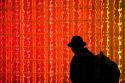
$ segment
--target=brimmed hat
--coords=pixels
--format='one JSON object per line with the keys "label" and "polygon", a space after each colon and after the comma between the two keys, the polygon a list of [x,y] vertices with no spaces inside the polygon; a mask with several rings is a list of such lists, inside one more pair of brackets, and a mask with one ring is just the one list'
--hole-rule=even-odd
{"label": "brimmed hat", "polygon": [[82,37],[78,36],[73,36],[71,40],[68,44],[69,47],[84,47],[86,44],[87,43],[83,41]]}

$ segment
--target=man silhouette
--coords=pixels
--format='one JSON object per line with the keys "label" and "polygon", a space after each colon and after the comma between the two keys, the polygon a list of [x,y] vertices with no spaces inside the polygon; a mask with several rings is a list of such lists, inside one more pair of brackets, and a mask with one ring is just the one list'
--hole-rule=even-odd
{"label": "man silhouette", "polygon": [[69,48],[70,46],[72,51],[73,51],[74,55],[71,61],[70,66],[70,79],[72,82],[73,83],[117,83],[119,82],[120,72],[116,63],[110,60],[108,57],[104,56],[103,52],[101,51],[99,55],[97,56],[93,56],[95,55],[91,52],[86,48],[85,49],[86,44],[82,39],[82,37],[78,36],[73,36],[73,38],[71,40],[68,44]]}
{"label": "man silhouette", "polygon": [[68,43],[68,46],[71,47],[72,51],[73,51],[74,55],[70,64],[70,78],[72,82],[73,83],[95,83],[94,75],[95,61],[95,56],[93,56],[93,55],[86,47],[85,49],[86,44],[82,39],[80,36],[73,36],[72,40],[70,40],[72,41]]}

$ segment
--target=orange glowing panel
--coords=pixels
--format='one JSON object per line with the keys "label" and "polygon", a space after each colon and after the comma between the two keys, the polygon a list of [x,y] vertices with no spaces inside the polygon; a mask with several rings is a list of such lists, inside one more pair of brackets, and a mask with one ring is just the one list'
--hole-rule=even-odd
{"label": "orange glowing panel", "polygon": [[[0,83],[71,83],[69,76],[70,62],[73,55],[71,49],[67,47],[67,43],[69,42],[73,35],[79,35],[83,37],[84,41],[87,41],[87,46],[93,53],[98,54],[101,50],[113,60],[120,65],[121,73],[120,83],[125,83],[125,72],[124,74],[125,69],[123,64],[125,59],[124,56],[125,52],[124,45],[125,40],[124,37],[125,36],[124,25],[125,24],[122,18],[125,18],[124,14],[125,10],[124,6],[121,6],[125,1],[121,0],[115,0],[112,2],[109,0],[0,0]],[[119,35],[120,37],[122,39],[119,39]]]}

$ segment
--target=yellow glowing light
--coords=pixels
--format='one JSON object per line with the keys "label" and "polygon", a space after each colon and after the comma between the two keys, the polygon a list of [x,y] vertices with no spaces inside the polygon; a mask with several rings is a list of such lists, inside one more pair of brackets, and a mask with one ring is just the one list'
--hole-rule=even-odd
{"label": "yellow glowing light", "polygon": [[106,9],[107,7],[107,18],[106,16],[107,29],[106,33],[108,34],[106,34],[107,40],[106,38],[107,44],[106,46],[107,56],[111,55],[109,53],[109,40],[110,42],[109,37],[109,27],[110,29],[109,20],[109,13],[110,15],[109,6],[109,0],[107,0]]}
{"label": "yellow glowing light", "polygon": [[[119,59],[118,66],[120,70],[121,76],[123,76],[122,73],[123,71],[122,66],[123,68],[122,61],[123,52],[122,49],[123,44],[122,41],[123,35],[121,34],[122,32],[123,30],[124,32],[123,27],[123,21],[121,20],[123,17],[122,13],[123,9],[121,8],[122,0],[119,0],[119,6],[118,10],[119,16],[118,29],[119,33],[117,34],[119,34],[118,39],[119,44],[118,49],[118,53]],[[121,81],[119,82],[121,83]],[[122,80],[122,79],[121,78],[121,80]]]}

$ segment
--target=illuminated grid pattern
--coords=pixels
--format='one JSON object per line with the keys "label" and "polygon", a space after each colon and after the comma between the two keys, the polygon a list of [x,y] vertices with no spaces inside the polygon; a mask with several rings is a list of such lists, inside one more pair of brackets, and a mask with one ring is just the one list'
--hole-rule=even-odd
{"label": "illuminated grid pattern", "polygon": [[120,83],[125,83],[125,63],[125,49],[124,44],[125,46],[125,20],[124,22],[125,16],[125,10],[124,6],[125,4],[125,0],[0,0],[0,83],[70,83],[69,76],[69,64],[72,57],[72,52],[67,46],[67,44],[70,40],[73,35],[78,35],[82,36],[85,41],[87,42],[87,46],[93,53],[97,54],[101,49],[109,57],[113,60],[118,63],[121,72]]}

